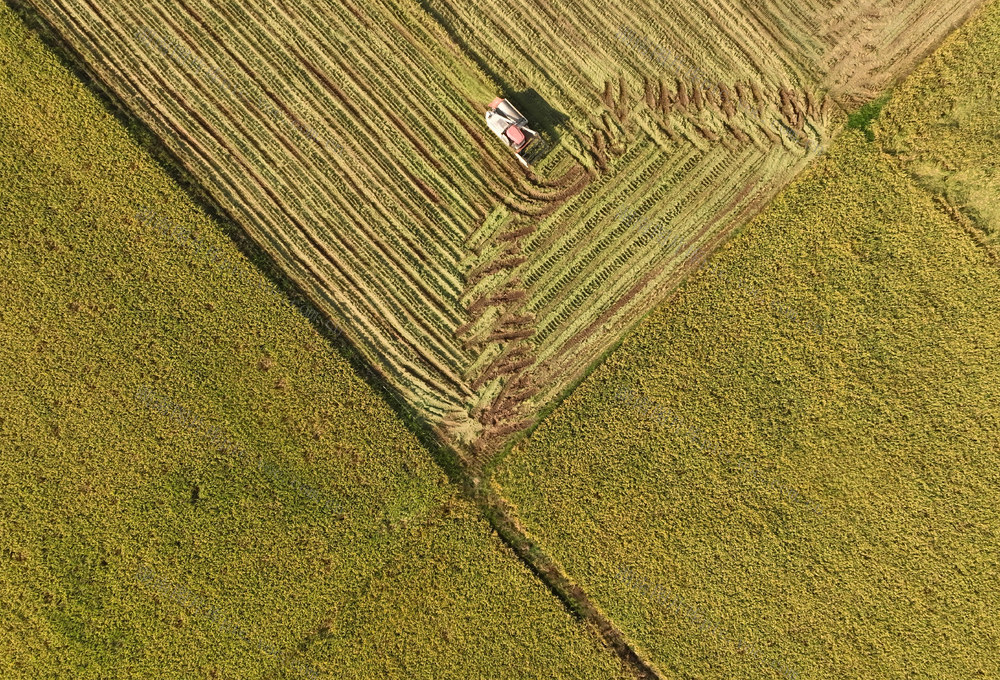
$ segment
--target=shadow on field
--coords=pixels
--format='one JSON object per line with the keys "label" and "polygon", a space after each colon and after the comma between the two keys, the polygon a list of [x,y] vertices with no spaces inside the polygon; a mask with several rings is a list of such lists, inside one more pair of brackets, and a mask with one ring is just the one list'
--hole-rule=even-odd
{"label": "shadow on field", "polygon": [[570,117],[564,113],[555,109],[534,89],[529,89],[513,93],[508,98],[521,113],[527,117],[529,126],[551,138],[558,138],[557,127],[569,121]]}

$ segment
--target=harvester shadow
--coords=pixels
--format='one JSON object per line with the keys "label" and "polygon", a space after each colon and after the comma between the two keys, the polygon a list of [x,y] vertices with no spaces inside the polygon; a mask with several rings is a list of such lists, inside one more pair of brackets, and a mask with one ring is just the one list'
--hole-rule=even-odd
{"label": "harvester shadow", "polygon": [[512,102],[528,119],[530,126],[540,132],[554,140],[558,138],[559,134],[557,128],[567,123],[571,119],[568,115],[554,108],[532,87],[515,93],[508,97]]}
{"label": "harvester shadow", "polygon": [[539,132],[541,138],[539,143],[525,152],[527,161],[533,165],[538,163],[557,147],[560,136],[557,128],[570,120],[569,116],[555,109],[532,87],[512,94],[509,98],[516,108],[523,113],[529,122],[529,126]]}

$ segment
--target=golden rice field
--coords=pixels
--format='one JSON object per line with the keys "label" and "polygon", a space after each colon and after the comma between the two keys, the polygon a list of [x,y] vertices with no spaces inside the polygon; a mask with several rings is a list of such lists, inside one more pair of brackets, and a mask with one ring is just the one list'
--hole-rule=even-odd
{"label": "golden rice field", "polygon": [[[5,5],[0,7],[0,405],[0,678],[304,680],[319,678],[467,679],[471,677],[631,679],[616,656],[574,618],[512,553],[389,404],[150,158]],[[137,205],[154,210],[156,219],[135,220]]]}
{"label": "golden rice field", "polygon": [[974,21],[954,36],[894,92],[892,103],[874,125],[882,146],[923,186],[934,192],[945,205],[955,207],[953,215],[996,262],[1000,264],[1000,111],[1000,25],[992,21]]}
{"label": "golden rice field", "polygon": [[[31,0],[21,3],[51,29],[110,95],[162,140],[174,159],[352,341],[401,396],[470,462],[481,462],[568,390],[630,327],[824,148],[840,117],[838,107],[868,98],[902,75],[981,3],[971,0],[914,0],[901,10],[888,2],[636,3],[621,8],[588,1],[457,2],[450,0],[282,1],[274,2]],[[546,153],[532,169],[523,169],[482,124],[484,105],[498,94],[510,97],[543,132]]]}
{"label": "golden rice field", "polygon": [[1000,454],[1000,306],[994,293],[1000,281],[988,212],[1000,200],[994,163],[982,154],[995,146],[1000,117],[1000,3],[993,3],[954,35],[895,90],[867,136],[850,129],[812,166],[652,314],[535,431],[498,461],[487,480],[515,506],[523,528],[592,598],[664,678],[1000,678],[1000,588],[997,581],[1000,530],[997,459]]}
{"label": "golden rice field", "polygon": [[[998,678],[996,441],[1000,441],[997,302],[1000,3],[981,0],[657,0],[610,4],[587,0],[124,0],[9,0],[0,10],[0,197],[1,317],[0,592],[12,611],[0,628],[0,677],[717,678]],[[483,123],[487,102],[505,95],[542,135],[523,166]],[[94,89],[127,130],[101,110]]]}

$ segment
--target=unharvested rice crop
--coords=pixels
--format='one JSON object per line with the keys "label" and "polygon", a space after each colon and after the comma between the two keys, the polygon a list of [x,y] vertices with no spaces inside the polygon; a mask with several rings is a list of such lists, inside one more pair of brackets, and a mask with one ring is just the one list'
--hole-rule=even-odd
{"label": "unharvested rice crop", "polygon": [[[827,153],[636,329],[582,385],[486,476],[516,507],[528,535],[548,551],[667,678],[1000,678],[1000,563],[1000,447],[1000,309],[997,266],[951,211],[911,179],[909,171],[881,147],[897,138],[896,115],[922,130],[915,120],[922,78],[885,106],[894,119],[874,122],[875,140],[851,130],[836,140]],[[995,3],[926,66],[930,75],[946,63],[949,73],[996,73],[1000,3]],[[993,96],[989,75],[976,87],[954,78],[965,94],[942,98],[958,110]],[[912,150],[938,141],[902,138]],[[940,100],[926,108],[936,119]]]}
{"label": "unharvested rice crop", "polygon": [[[0,7],[0,441],[0,679],[58,678],[304,680],[311,678],[388,678],[428,680],[482,678],[625,678],[618,659],[577,623],[499,540],[474,505],[462,498],[424,447],[383,400],[154,163],[4,5]],[[156,219],[135,220],[136,209],[152,212]]]}
{"label": "unharvested rice crop", "polygon": [[[537,417],[737,226],[753,215],[827,143],[840,104],[864,100],[901,75],[980,3],[975,0],[912,0],[906,3],[639,2],[617,7],[586,0],[487,2],[380,0],[295,0],[111,2],[107,0],[27,0],[110,93],[154,131],[178,161],[344,331],[386,378],[444,438],[478,463]],[[532,169],[523,169],[482,124],[483,106],[497,94],[510,96],[543,131],[548,151]],[[656,237],[642,219],[616,219],[622,206],[648,217],[669,240]]]}
{"label": "unharvested rice crop", "polygon": [[1000,22],[976,21],[939,50],[894,92],[891,104],[875,124],[880,145],[891,154],[926,187],[955,209],[954,217],[962,223],[973,238],[1000,264],[1000,105]]}

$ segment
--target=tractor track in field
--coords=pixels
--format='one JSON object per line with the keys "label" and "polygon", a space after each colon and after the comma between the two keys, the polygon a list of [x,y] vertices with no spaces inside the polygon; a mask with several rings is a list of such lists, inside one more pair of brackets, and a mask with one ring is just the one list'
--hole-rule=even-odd
{"label": "tractor track in field", "polygon": [[527,566],[579,620],[593,628],[610,648],[616,653],[626,667],[640,680],[661,680],[666,677],[657,671],[618,628],[600,611],[582,588],[571,580],[566,571],[531,539],[517,520],[515,509],[494,487],[491,479],[473,481],[473,498],[486,518],[504,541]]}

